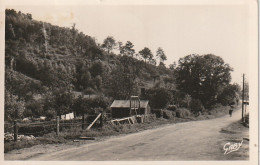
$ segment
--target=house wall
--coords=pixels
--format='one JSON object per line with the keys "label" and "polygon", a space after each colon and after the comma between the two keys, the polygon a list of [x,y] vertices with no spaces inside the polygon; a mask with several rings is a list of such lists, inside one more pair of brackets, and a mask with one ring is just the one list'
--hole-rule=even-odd
{"label": "house wall", "polygon": [[[129,117],[135,115],[136,115],[136,114],[135,110],[131,110],[131,114],[130,112],[130,108],[111,108],[112,110],[112,118],[118,118]],[[149,105],[145,108],[139,108],[141,109],[137,110],[137,114],[143,115],[143,114],[147,115],[145,114],[150,114],[150,107]]]}
{"label": "house wall", "polygon": [[118,118],[129,117],[130,115],[130,108],[112,108],[112,118]]}

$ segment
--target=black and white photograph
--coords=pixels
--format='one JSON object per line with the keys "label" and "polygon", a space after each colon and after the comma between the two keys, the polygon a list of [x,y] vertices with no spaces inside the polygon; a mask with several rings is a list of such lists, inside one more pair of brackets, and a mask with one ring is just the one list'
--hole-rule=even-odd
{"label": "black and white photograph", "polygon": [[68,161],[93,163],[97,161],[101,163],[112,162],[119,163],[136,161],[140,162],[147,161],[158,164],[162,161],[172,164],[181,163],[198,164],[204,161],[210,163],[256,165],[258,160],[258,30],[257,0],[212,0],[184,1],[126,1],[112,0],[86,1],[63,1],[59,0],[47,1],[12,0],[4,3],[1,13],[1,28],[3,32],[1,57],[2,96],[2,138],[3,160],[5,164],[36,161]]}

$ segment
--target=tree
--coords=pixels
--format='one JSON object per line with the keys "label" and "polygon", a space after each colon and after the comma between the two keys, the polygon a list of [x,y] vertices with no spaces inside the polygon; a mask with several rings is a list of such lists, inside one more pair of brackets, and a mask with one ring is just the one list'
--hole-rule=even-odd
{"label": "tree", "polygon": [[150,60],[154,57],[153,56],[151,50],[148,48],[146,47],[140,51],[139,52],[139,53],[143,58],[145,60],[145,64],[147,59]]}
{"label": "tree", "polygon": [[96,76],[94,80],[95,82],[95,84],[98,90],[99,89],[100,90],[102,86],[102,78],[99,74],[98,76]]}
{"label": "tree", "polygon": [[[25,103],[27,104],[25,106],[27,111],[30,110],[28,111],[32,113],[31,116],[40,117],[42,114],[43,116],[43,105],[39,99],[39,101],[32,100]],[[25,117],[29,117],[28,115],[29,115],[28,113],[27,116]]]}
{"label": "tree", "polygon": [[109,53],[115,48],[116,44],[116,42],[114,38],[110,36],[108,36],[103,42],[102,47],[107,50],[107,53]]}
{"label": "tree", "polygon": [[95,114],[95,110],[100,109],[105,110],[109,106],[110,102],[106,97],[101,96],[94,98],[90,99],[88,98],[84,98],[81,96],[79,96],[75,101],[73,105],[73,108],[77,114],[77,115],[90,114]]}
{"label": "tree", "polygon": [[149,63],[156,66],[156,60],[154,59],[149,59]]}
{"label": "tree", "polygon": [[141,66],[140,62],[133,58],[128,56],[122,56],[120,59],[120,65],[119,65],[112,71],[110,81],[109,79],[110,84],[109,87],[110,91],[110,95],[115,99],[127,99],[132,95],[136,95],[137,93],[137,82],[136,80],[138,76],[140,73],[140,66]]}
{"label": "tree", "polygon": [[167,58],[162,48],[160,47],[159,47],[156,53],[156,57],[160,58],[160,63],[165,63],[163,62],[167,60]]}
{"label": "tree", "polygon": [[15,39],[16,36],[14,30],[13,25],[11,24],[7,25],[6,23],[5,27],[6,25],[5,34],[6,40],[9,39]]}
{"label": "tree", "polygon": [[241,88],[238,84],[234,83],[235,84],[230,84],[224,87],[223,91],[222,91],[218,97],[218,101],[223,105],[226,105],[235,104],[236,101],[239,95],[241,95]]}
{"label": "tree", "polygon": [[199,99],[191,99],[189,104],[188,107],[190,108],[191,112],[197,113],[200,112],[204,111],[204,109],[205,109],[203,105]]}
{"label": "tree", "polygon": [[128,42],[124,45],[126,46],[120,46],[120,52],[121,54],[133,57],[134,53],[135,55],[135,50],[133,49],[134,45],[129,41],[126,41]]}
{"label": "tree", "polygon": [[89,86],[91,79],[91,73],[89,71],[88,65],[87,63],[83,61],[82,63],[82,61],[80,62],[76,65],[76,76],[75,74],[76,80],[74,84],[77,88],[78,89],[80,90],[85,89]]}
{"label": "tree", "polygon": [[5,113],[5,120],[21,119],[23,115],[23,113],[25,109],[25,103],[24,101],[19,99],[16,95],[14,95],[7,90],[5,90],[5,103],[4,107]]}
{"label": "tree", "polygon": [[223,87],[229,84],[231,80],[231,74],[230,72],[234,70],[227,64],[224,61],[221,57],[210,54],[205,55],[189,55],[184,57],[179,60],[179,64],[176,70],[176,76],[177,88],[185,93],[190,94],[192,98],[201,100],[204,106],[209,106],[215,103],[218,95]]}
{"label": "tree", "polygon": [[74,95],[70,92],[65,89],[61,88],[60,89],[56,89],[53,93],[54,99],[54,108],[56,109],[57,113],[57,115],[60,115],[65,114],[69,112],[71,112],[73,103],[74,101]]}
{"label": "tree", "polygon": [[170,104],[173,98],[173,97],[172,93],[168,90],[164,88],[151,88],[146,91],[145,99],[148,99],[150,102],[152,108],[164,108],[169,104]]}
{"label": "tree", "polygon": [[105,69],[103,63],[100,61],[96,61],[98,62],[94,62],[90,69],[90,74],[91,72],[92,77],[95,77],[99,75],[102,76],[103,72],[104,74]]}
{"label": "tree", "polygon": [[44,23],[42,23],[42,27],[39,29],[38,34],[38,35],[35,41],[38,43],[38,49],[44,53],[48,52],[47,51],[47,43],[48,37],[45,27]]}
{"label": "tree", "polygon": [[176,69],[176,62],[174,61],[173,63],[169,65],[169,69],[174,70]]}

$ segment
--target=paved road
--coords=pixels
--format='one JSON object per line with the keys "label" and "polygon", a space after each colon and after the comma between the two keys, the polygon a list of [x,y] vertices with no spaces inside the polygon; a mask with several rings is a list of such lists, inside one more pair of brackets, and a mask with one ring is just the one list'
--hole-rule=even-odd
{"label": "paved road", "polygon": [[128,135],[113,138],[103,141],[89,144],[74,148],[41,155],[32,158],[31,160],[219,160],[223,154],[218,143],[221,136],[220,130],[231,123],[240,119],[241,114],[241,110],[240,110],[233,113],[233,117],[225,116],[217,119],[182,123],[170,125],[156,129],[148,130]]}

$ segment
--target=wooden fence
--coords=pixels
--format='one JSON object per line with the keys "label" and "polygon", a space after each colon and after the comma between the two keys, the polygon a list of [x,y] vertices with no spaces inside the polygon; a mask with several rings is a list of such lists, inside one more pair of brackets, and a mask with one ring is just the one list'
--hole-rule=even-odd
{"label": "wooden fence", "polygon": [[[87,130],[94,126],[98,127],[102,127],[106,119],[109,114],[104,114],[106,115],[99,113],[101,114],[95,115],[83,115],[81,119],[61,120],[59,116],[57,116],[56,120],[49,121],[29,122],[19,122],[16,120],[13,121],[13,123],[9,123],[4,125],[4,132],[7,133],[7,132],[12,134],[14,139],[12,140],[17,141],[18,134],[19,135],[26,135],[41,136],[47,133],[54,132],[58,135],[63,129],[72,128],[80,128],[85,130],[87,127]],[[96,119],[91,121],[85,119],[89,118],[88,117]]]}

